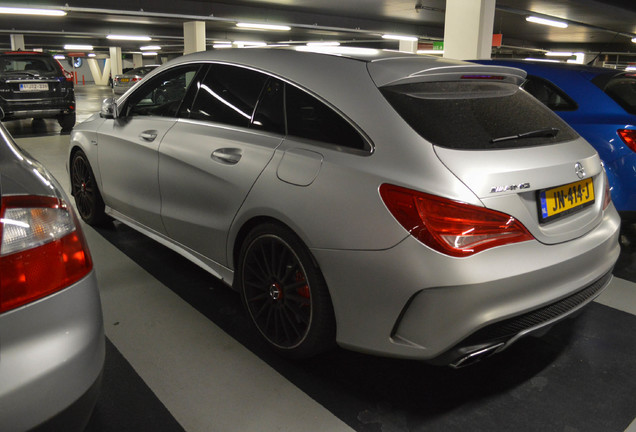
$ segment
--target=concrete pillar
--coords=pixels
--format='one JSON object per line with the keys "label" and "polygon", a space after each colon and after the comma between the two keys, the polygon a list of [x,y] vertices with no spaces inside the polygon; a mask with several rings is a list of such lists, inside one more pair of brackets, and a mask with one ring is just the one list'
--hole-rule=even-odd
{"label": "concrete pillar", "polygon": [[196,52],[205,51],[206,49],[206,45],[205,41],[206,35],[205,22],[201,21],[191,21],[189,22],[184,22],[184,55]]}
{"label": "concrete pillar", "polygon": [[105,59],[104,69],[102,71],[99,66],[98,60],[90,57],[87,61],[94,81],[96,85],[108,85],[108,79],[111,67],[111,61],[109,58]]}
{"label": "concrete pillar", "polygon": [[444,39],[444,57],[448,58],[465,60],[472,59],[490,59],[491,55],[495,8],[496,0],[446,0]]}
{"label": "concrete pillar", "polygon": [[11,49],[12,51],[16,51],[20,50],[24,51],[25,49],[24,35],[20,34],[11,34],[10,37],[11,45]]}
{"label": "concrete pillar", "polygon": [[402,52],[416,53],[418,48],[418,41],[399,40],[399,51]]}
{"label": "concrete pillar", "polygon": [[143,66],[143,58],[142,54],[133,54],[133,68],[137,68]]}
{"label": "concrete pillar", "polygon": [[109,47],[110,59],[110,73],[113,79],[117,75],[123,73],[122,69],[122,58],[121,47]]}

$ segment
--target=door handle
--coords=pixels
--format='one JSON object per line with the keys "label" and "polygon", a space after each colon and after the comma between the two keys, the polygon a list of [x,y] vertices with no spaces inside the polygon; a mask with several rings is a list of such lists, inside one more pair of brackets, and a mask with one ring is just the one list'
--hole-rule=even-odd
{"label": "door handle", "polygon": [[140,133],[139,137],[144,140],[150,142],[154,141],[157,136],[157,131],[155,130],[147,130]]}
{"label": "door handle", "polygon": [[242,150],[237,148],[223,148],[214,151],[211,155],[212,159],[220,163],[233,165],[239,162],[242,156]]}

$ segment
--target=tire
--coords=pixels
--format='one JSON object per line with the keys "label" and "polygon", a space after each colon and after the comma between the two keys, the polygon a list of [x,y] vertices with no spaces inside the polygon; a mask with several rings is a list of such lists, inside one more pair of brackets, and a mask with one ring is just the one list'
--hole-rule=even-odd
{"label": "tire", "polygon": [[268,223],[258,226],[251,231],[243,243],[241,248],[236,277],[243,301],[251,321],[265,341],[278,353],[289,358],[308,358],[332,348],[335,344],[335,318],[327,286],[319,269],[314,263],[309,251],[299,238],[290,230],[280,225]]}
{"label": "tire", "polygon": [[58,122],[61,127],[63,132],[67,132],[71,130],[74,126],[76,122],[76,112],[72,112],[70,113],[61,115],[57,117]]}
{"label": "tire", "polygon": [[90,225],[95,226],[104,225],[109,219],[105,213],[105,205],[96,183],[95,177],[86,156],[83,151],[79,150],[73,154],[71,162],[70,171],[72,194],[74,196],[77,210],[83,220]]}

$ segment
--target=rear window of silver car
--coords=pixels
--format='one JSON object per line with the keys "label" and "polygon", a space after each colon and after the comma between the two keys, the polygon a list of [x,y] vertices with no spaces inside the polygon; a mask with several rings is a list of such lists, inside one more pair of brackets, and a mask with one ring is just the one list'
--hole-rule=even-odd
{"label": "rear window of silver car", "polygon": [[477,81],[445,81],[443,82],[422,82],[390,86],[381,88],[383,95],[406,122],[421,136],[436,145],[448,148],[478,150],[513,148],[545,145],[577,139],[578,135],[566,124],[551,111],[517,86],[509,83]]}

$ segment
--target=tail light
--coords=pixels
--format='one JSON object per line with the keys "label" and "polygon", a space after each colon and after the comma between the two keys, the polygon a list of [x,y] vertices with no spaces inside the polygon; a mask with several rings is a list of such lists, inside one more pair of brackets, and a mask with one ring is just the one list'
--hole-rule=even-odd
{"label": "tail light", "polygon": [[57,198],[37,196],[11,196],[2,198],[0,216],[0,313],[22,306],[65,288],[86,276],[92,270],[92,260],[78,222],[71,208]]}
{"label": "tail light", "polygon": [[444,254],[457,257],[465,257],[496,246],[530,240],[534,238],[521,223],[511,216],[495,211],[388,184],[383,184],[380,188],[380,194],[386,206],[399,223],[412,235],[420,241],[435,250]]}
{"label": "tail light", "polygon": [[619,129],[617,132],[620,137],[622,140],[631,150],[636,152],[636,130],[632,129]]}

